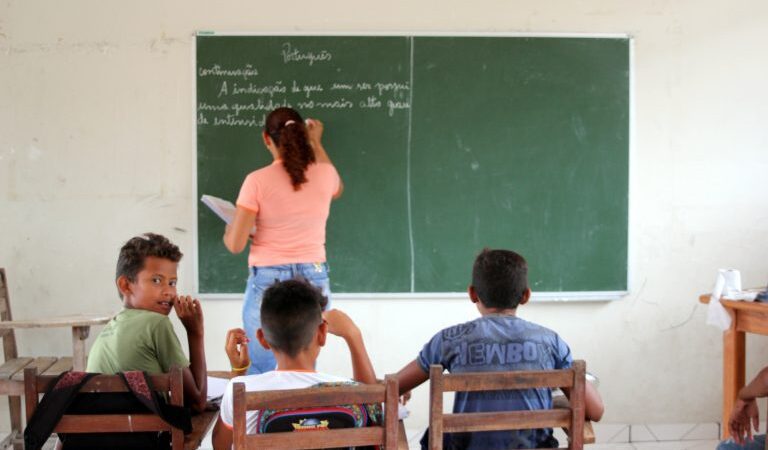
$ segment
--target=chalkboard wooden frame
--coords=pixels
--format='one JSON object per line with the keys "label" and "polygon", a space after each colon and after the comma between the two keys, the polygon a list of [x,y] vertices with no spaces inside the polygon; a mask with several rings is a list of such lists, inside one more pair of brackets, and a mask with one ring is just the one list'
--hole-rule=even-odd
{"label": "chalkboard wooden frame", "polygon": [[[532,301],[603,301],[620,299],[628,294],[632,289],[632,259],[634,252],[632,242],[632,200],[633,172],[635,124],[635,97],[634,40],[631,35],[622,33],[540,33],[518,32],[285,32],[229,32],[199,31],[194,34],[192,50],[193,54],[194,91],[193,95],[194,105],[192,113],[193,121],[193,158],[197,158],[198,145],[197,138],[197,36],[261,36],[342,37],[346,36],[357,37],[492,37],[569,38],[626,39],[628,43],[629,76],[628,125],[627,248],[626,290],[533,292]],[[387,299],[398,300],[465,299],[468,295],[464,292],[398,292],[376,293],[365,292],[343,293],[333,292],[334,299]],[[194,290],[201,298],[212,299],[243,299],[242,293],[216,293],[200,292],[199,274],[198,221],[199,198],[197,164],[193,171],[193,210],[195,218],[193,222],[194,242],[191,256],[194,262],[193,269]]]}

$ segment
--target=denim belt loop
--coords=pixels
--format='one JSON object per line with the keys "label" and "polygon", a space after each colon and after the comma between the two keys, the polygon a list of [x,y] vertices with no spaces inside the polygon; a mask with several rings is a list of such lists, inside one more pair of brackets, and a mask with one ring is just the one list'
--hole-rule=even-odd
{"label": "denim belt loop", "polygon": [[252,266],[251,265],[250,270],[253,276],[256,276],[258,270],[256,266]]}

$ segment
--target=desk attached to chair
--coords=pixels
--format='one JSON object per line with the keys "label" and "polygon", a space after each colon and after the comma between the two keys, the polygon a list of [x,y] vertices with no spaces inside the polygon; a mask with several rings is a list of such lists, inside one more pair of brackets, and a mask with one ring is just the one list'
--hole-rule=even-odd
{"label": "desk attached to chair", "polygon": [[194,415],[192,418],[192,432],[184,437],[184,450],[192,450],[197,449],[201,446],[202,442],[206,436],[212,429],[218,418],[219,413],[219,409],[211,410],[207,410],[200,414]]}
{"label": "desk attached to chair", "polygon": [[[5,330],[40,328],[61,328],[59,327],[71,328],[72,338],[73,356],[71,359],[72,369],[76,371],[85,371],[86,359],[85,342],[89,335],[91,326],[99,325],[103,325],[109,322],[112,318],[112,314],[79,314],[77,315],[56,317],[41,319],[19,320],[10,320],[0,321],[0,331]],[[45,371],[48,367],[44,368],[38,367],[41,373]],[[23,373],[23,366],[18,372]]]}
{"label": "desk attached to chair", "polygon": [[[596,440],[593,427],[592,422],[586,419],[584,423],[583,444],[593,444]],[[553,397],[553,408],[558,409],[566,409],[570,408],[570,404],[568,398],[563,395]]]}
{"label": "desk attached to chair", "polygon": [[[723,331],[723,404],[721,428],[724,440],[730,436],[727,424],[736,401],[739,390],[745,385],[745,332],[763,335],[768,335],[768,304],[749,301],[738,301],[721,299],[721,303],[732,318],[730,329]],[[699,296],[699,301],[704,304],[708,304],[710,300],[710,294],[705,294]]]}
{"label": "desk attached to chair", "polygon": [[[112,316],[105,314],[86,314],[52,318],[24,320],[12,320],[9,299],[4,269],[0,268],[0,335],[3,341],[4,362],[0,367],[0,395],[9,395],[9,414],[11,422],[11,430],[7,437],[0,442],[0,449],[12,443],[15,448],[21,448],[21,440],[22,426],[20,397],[24,394],[23,374],[25,369],[33,367],[41,374],[56,375],[69,370],[86,370],[86,352],[85,345],[91,326],[107,324]],[[19,329],[44,328],[58,328],[60,327],[71,328],[73,357],[44,356],[28,357],[18,355],[14,330]]]}

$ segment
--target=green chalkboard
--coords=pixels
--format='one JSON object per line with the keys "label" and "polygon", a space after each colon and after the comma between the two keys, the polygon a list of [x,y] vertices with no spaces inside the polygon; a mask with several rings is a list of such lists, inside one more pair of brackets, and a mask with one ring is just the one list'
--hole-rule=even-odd
{"label": "green chalkboard", "polygon": [[[197,196],[209,194],[234,200],[245,175],[271,161],[259,138],[265,115],[278,105],[290,105],[306,116],[320,118],[326,125],[324,142],[345,183],[345,194],[333,204],[327,230],[327,250],[334,293],[460,292],[466,289],[474,256],[485,246],[517,249],[530,261],[529,280],[535,292],[624,292],[627,288],[629,109],[629,40],[622,38],[362,36],[238,36],[199,34],[196,40],[197,142]],[[247,274],[246,254],[231,256],[220,241],[224,225],[202,204],[198,209],[198,285],[200,293],[233,293],[243,291]]]}

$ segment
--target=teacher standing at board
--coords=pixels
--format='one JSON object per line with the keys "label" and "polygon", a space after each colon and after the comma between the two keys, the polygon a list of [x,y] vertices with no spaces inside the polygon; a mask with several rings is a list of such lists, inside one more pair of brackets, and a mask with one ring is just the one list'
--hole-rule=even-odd
{"label": "teacher standing at board", "polygon": [[245,179],[236,202],[237,209],[234,220],[226,229],[223,239],[228,251],[239,254],[252,236],[248,260],[249,272],[242,315],[245,331],[251,343],[248,347],[250,362],[247,373],[252,374],[274,370],[276,365],[272,352],[261,347],[256,338],[256,332],[261,326],[260,308],[263,292],[277,280],[284,280],[300,276],[322,289],[324,295],[330,299],[330,288],[325,248],[326,225],[331,201],[342,195],[343,185],[321,142],[324,124],[315,119],[303,120],[299,113],[290,108],[279,108],[269,113],[261,136],[274,161],[269,165],[250,173]]}

